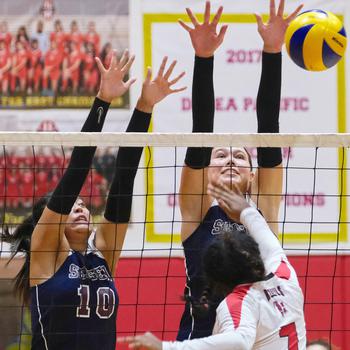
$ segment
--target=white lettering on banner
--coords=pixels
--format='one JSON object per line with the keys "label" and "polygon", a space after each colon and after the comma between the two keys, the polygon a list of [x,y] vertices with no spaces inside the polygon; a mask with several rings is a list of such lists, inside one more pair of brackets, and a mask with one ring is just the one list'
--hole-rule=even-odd
{"label": "white lettering on banner", "polygon": [[[235,97],[215,97],[215,108],[217,112],[239,111],[248,112],[254,112],[256,109],[256,101],[255,97],[243,97],[239,98]],[[310,109],[310,102],[309,97],[284,97],[281,99],[280,110],[284,112],[308,112]],[[181,99],[181,111],[190,111],[192,107],[192,101],[190,97],[185,97]]]}

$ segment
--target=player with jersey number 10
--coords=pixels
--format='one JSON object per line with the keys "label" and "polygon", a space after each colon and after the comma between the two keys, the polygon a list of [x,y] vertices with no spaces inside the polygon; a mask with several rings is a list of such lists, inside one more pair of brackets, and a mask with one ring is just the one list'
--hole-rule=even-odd
{"label": "player with jersey number 10", "polygon": [[[120,147],[115,161],[114,176],[109,190],[103,219],[98,224],[95,230],[92,226],[90,212],[79,194],[90,171],[96,147],[83,147],[75,146],[69,164],[53,193],[42,198],[34,205],[32,213],[12,232],[6,227],[0,238],[12,244],[12,258],[18,253],[24,254],[26,258],[25,262],[15,281],[15,290],[22,298],[24,303],[30,305],[32,325],[32,349],[39,350],[116,350],[116,318],[119,301],[113,274],[119,261],[130,218],[132,202],[134,181],[143,149],[142,147]],[[105,68],[98,58],[97,62],[101,75],[101,83],[99,92],[81,132],[101,132],[110,104],[114,98],[122,96],[136,79],[123,80],[134,61],[134,56],[130,57],[126,50],[119,61],[113,52],[109,68]],[[169,95],[184,90],[171,88],[182,78],[184,72],[171,80],[171,76],[176,64],[174,60],[167,69],[167,57],[164,57],[157,75],[152,79],[152,72],[150,67],[142,88],[142,92],[127,128],[126,132],[147,132],[151,121],[153,106]]]}

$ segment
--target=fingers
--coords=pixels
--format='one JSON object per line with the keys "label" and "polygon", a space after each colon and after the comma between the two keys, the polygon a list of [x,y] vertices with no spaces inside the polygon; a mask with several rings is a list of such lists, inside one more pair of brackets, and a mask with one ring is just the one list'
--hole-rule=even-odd
{"label": "fingers", "polygon": [[220,6],[218,10],[213,19],[212,23],[215,27],[218,24],[221,18],[223,11],[223,6]]}
{"label": "fingers", "polygon": [[199,23],[196,17],[191,10],[192,9],[186,8],[186,11],[192,23],[195,27],[199,26]]}
{"label": "fingers", "polygon": [[211,184],[208,185],[208,190],[210,190],[212,194],[215,198],[221,198],[229,200],[232,196],[233,194],[236,195],[242,195],[242,193],[237,183],[231,181],[230,184],[230,188],[224,183],[222,181],[218,180],[213,180]]}
{"label": "fingers", "polygon": [[228,25],[223,25],[221,29],[220,30],[218,37],[219,41],[222,42],[223,42],[224,38],[228,28]]}
{"label": "fingers", "polygon": [[106,70],[103,64],[100,59],[101,58],[95,57],[95,60],[98,68],[101,74],[106,72]]}
{"label": "fingers", "polygon": [[262,16],[259,14],[255,13],[254,16],[255,16],[258,27],[258,29],[262,28],[264,24],[263,21]]}
{"label": "fingers", "polygon": [[272,18],[276,16],[276,11],[275,0],[270,0],[270,18]]}
{"label": "fingers", "polygon": [[135,78],[130,78],[129,80],[125,82],[125,87],[128,89],[135,83],[137,79]]}
{"label": "fingers", "polygon": [[206,1],[204,16],[204,22],[205,24],[209,24],[210,18],[210,1]]}
{"label": "fingers", "polygon": [[300,5],[299,5],[297,9],[285,19],[288,24],[297,17],[297,16],[302,9],[304,5],[302,4]]}
{"label": "fingers", "polygon": [[107,69],[109,70],[113,69],[117,67],[117,54],[116,50],[113,50],[112,53],[112,57],[109,68]]}
{"label": "fingers", "polygon": [[186,24],[181,20],[179,18],[178,23],[188,32],[189,32],[193,29],[191,27]]}
{"label": "fingers", "polygon": [[280,0],[280,2],[277,13],[277,16],[283,17],[285,5],[285,0]]}
{"label": "fingers", "polygon": [[178,93],[183,91],[187,89],[187,87],[183,87],[175,89],[170,89],[170,93],[172,94],[174,93]]}
{"label": "fingers", "polygon": [[163,59],[157,75],[159,77],[163,77],[164,73],[164,72],[168,58],[166,55]]}
{"label": "fingers", "polygon": [[182,72],[182,73],[177,76],[177,77],[170,81],[169,82],[169,86],[171,86],[175,84],[181,79],[182,79],[183,76],[185,76],[186,72]]}
{"label": "fingers", "polygon": [[167,71],[164,76],[165,79],[168,80],[174,69],[177,63],[177,62],[178,61],[174,60],[169,67]]}
{"label": "fingers", "polygon": [[152,69],[151,67],[147,67],[147,71],[145,80],[145,84],[146,82],[147,84],[151,82],[152,74]]}
{"label": "fingers", "polygon": [[135,340],[135,336],[126,336],[124,337],[119,337],[117,338],[117,342],[122,343],[129,343],[134,341]]}
{"label": "fingers", "polygon": [[127,49],[125,49],[119,62],[118,67],[119,69],[123,68],[126,63],[127,63],[128,59],[129,53]]}
{"label": "fingers", "polygon": [[[124,65],[120,65],[122,64],[118,65],[123,68],[121,70],[124,74],[127,73],[130,69],[135,60],[135,55],[131,55],[133,56],[129,57],[127,63]],[[126,58],[124,59],[127,59],[127,55]]]}

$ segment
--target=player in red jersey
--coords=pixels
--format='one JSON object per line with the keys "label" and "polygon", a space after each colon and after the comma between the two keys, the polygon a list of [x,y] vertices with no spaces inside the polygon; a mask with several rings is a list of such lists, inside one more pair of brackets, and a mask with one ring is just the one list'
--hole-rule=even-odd
{"label": "player in red jersey", "polygon": [[12,57],[11,81],[10,85],[11,92],[14,92],[18,83],[21,92],[26,92],[28,73],[28,63],[29,55],[24,43],[20,41],[16,41],[16,50]]}
{"label": "player in red jersey", "polygon": [[78,92],[78,88],[80,79],[80,67],[82,60],[82,55],[75,42],[71,41],[69,45],[69,55],[64,59],[63,64],[63,72],[62,91],[65,92],[68,86],[68,82],[71,82],[72,86],[73,93],[75,94]]}
{"label": "player in red jersey", "polygon": [[103,64],[108,66],[110,64],[113,54],[112,46],[109,42],[104,45],[104,46],[101,53],[101,60],[103,63]]}
{"label": "player in red jersey", "polygon": [[33,91],[37,93],[39,90],[41,78],[43,70],[42,53],[38,46],[38,41],[37,39],[33,39],[31,43],[30,60],[29,77],[28,88],[29,92]]}
{"label": "player in red jersey", "polygon": [[94,50],[94,46],[90,43],[85,44],[85,52],[83,56],[83,70],[84,86],[84,90],[88,92],[89,94],[93,94],[96,91],[98,82],[98,71],[96,66],[95,61],[96,54]]}
{"label": "player in red jersey", "polygon": [[62,24],[60,20],[56,20],[54,23],[54,30],[50,35],[50,42],[55,41],[57,45],[57,47],[62,53],[64,50],[67,39],[67,34],[64,32]]}
{"label": "player in red jersey", "polygon": [[84,39],[86,44],[92,44],[94,48],[95,52],[96,55],[99,56],[100,50],[100,36],[97,32],[96,29],[95,22],[91,21],[88,24],[88,29]]}
{"label": "player in red jersey", "polygon": [[70,33],[67,34],[67,40],[70,42],[74,42],[79,50],[80,50],[81,47],[84,41],[84,36],[80,31],[77,22],[74,20],[73,20],[70,27],[71,29]]}
{"label": "player in red jersey", "polygon": [[20,41],[26,49],[28,49],[30,45],[29,42],[29,38],[26,27],[24,26],[20,26],[18,29],[16,36],[16,42]]}
{"label": "player in red jersey", "polygon": [[6,45],[6,48],[9,52],[10,50],[12,38],[12,36],[8,31],[8,26],[6,21],[2,21],[0,24],[0,41],[4,41]]}
{"label": "player in red jersey", "polygon": [[51,42],[50,50],[46,53],[44,61],[43,82],[43,89],[48,89],[48,79],[50,79],[51,84],[51,88],[56,95],[58,88],[58,82],[61,74],[60,70],[62,62],[62,54],[57,47],[56,40]]}
{"label": "player in red jersey", "polygon": [[10,76],[9,71],[11,67],[11,57],[9,51],[7,50],[6,43],[4,40],[0,40],[0,86],[2,94],[6,95],[8,93],[9,81]]}

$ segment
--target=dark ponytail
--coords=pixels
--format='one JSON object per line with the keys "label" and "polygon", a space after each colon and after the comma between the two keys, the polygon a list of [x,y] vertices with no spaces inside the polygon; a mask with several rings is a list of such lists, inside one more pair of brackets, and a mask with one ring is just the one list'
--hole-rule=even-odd
{"label": "dark ponytail", "polygon": [[21,299],[25,304],[29,304],[30,290],[29,278],[30,258],[30,251],[31,237],[35,227],[41,216],[49,200],[49,196],[45,196],[35,203],[33,207],[32,214],[28,217],[12,232],[8,226],[5,226],[3,232],[0,236],[1,240],[10,244],[11,254],[10,258],[7,264],[9,264],[17,254],[23,254],[25,257],[25,261],[21,269],[15,277],[14,286],[14,291]]}

